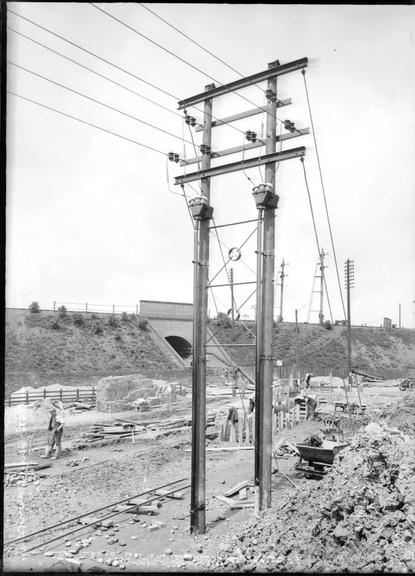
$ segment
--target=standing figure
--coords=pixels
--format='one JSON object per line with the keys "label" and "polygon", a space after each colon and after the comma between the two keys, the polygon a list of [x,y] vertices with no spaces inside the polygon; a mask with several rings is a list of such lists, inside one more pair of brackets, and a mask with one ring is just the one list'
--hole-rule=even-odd
{"label": "standing figure", "polygon": [[50,410],[50,417],[48,429],[49,433],[49,437],[48,448],[46,453],[45,458],[50,458],[54,447],[56,443],[56,455],[51,459],[56,459],[60,457],[62,453],[62,448],[61,443],[63,432],[64,421],[63,420],[62,409],[59,415],[54,404]]}

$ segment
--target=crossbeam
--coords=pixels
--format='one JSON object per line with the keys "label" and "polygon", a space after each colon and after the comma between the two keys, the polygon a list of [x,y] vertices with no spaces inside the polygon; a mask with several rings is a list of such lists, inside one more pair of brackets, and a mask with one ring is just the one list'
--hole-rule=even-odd
{"label": "crossbeam", "polygon": [[212,98],[255,84],[262,81],[304,68],[308,66],[308,58],[302,58],[282,65],[267,69],[263,71],[247,77],[242,78],[227,84],[206,91],[178,102],[178,108],[179,110],[199,103]]}
{"label": "crossbeam", "polygon": [[[258,141],[254,143],[251,142],[244,145],[233,147],[219,151],[212,152],[211,155],[212,158],[222,157],[228,155],[234,154],[242,151],[247,150],[253,149],[264,145],[263,141]],[[310,130],[308,127],[303,129],[299,129],[294,132],[289,132],[276,137],[276,142],[283,141],[298,137],[304,135],[310,134]],[[198,156],[188,159],[180,160],[180,165],[183,166],[200,162],[202,160],[202,156]]]}
{"label": "crossbeam", "polygon": [[303,156],[305,155],[306,147],[299,147],[297,148],[277,153],[268,154],[263,156],[218,166],[192,173],[176,177],[174,184],[179,185],[203,179],[250,168],[273,162],[279,162]]}
{"label": "crossbeam", "polygon": [[[266,105],[265,107],[251,109],[246,111],[213,121],[212,122],[212,127],[215,127],[223,125],[262,113],[267,111]],[[290,98],[286,99],[277,101],[277,108],[283,107],[291,104],[293,99]],[[197,125],[195,128],[195,132],[199,132],[203,130],[203,126]]]}

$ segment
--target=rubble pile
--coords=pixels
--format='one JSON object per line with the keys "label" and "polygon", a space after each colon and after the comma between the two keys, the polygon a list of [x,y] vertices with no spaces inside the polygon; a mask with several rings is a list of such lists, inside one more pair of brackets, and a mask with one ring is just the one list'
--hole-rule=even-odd
{"label": "rubble pile", "polygon": [[381,413],[380,417],[390,425],[396,427],[400,430],[408,434],[415,435],[415,394],[413,393],[408,393],[397,403],[386,406]]}
{"label": "rubble pile", "polygon": [[212,570],[237,571],[337,571],[366,572],[383,571],[406,572],[415,570],[415,491],[413,481],[415,471],[414,452],[414,438],[386,425],[371,423],[351,440],[351,444],[338,455],[330,472],[323,480],[310,483],[276,507],[264,513],[248,525],[212,563]]}
{"label": "rubble pile", "polygon": [[34,483],[38,483],[40,477],[35,474],[27,474],[23,472],[19,473],[6,474],[4,480],[4,486],[5,488],[17,486],[21,486],[23,487]]}

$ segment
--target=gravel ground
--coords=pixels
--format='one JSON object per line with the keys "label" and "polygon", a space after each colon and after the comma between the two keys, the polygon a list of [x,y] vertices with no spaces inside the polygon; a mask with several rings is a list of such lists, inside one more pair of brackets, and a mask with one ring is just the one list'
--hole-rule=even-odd
{"label": "gravel ground", "polygon": [[[185,490],[183,500],[165,501],[156,517],[144,517],[137,523],[128,514],[115,518],[115,526],[106,531],[88,529],[69,538],[67,547],[64,539],[28,554],[23,553],[23,545],[7,548],[3,570],[66,571],[71,562],[80,563],[81,571],[204,571],[369,571],[382,570],[415,571],[414,559],[408,551],[413,550],[414,514],[414,497],[412,485],[414,466],[413,436],[408,435],[408,422],[413,420],[413,394],[408,394],[399,405],[390,405],[390,393],[382,399],[380,394],[373,395],[373,405],[379,408],[374,419],[389,426],[398,425],[404,435],[392,434],[383,426],[363,429],[353,437],[349,447],[342,451],[332,472],[321,481],[307,480],[294,470],[295,457],[280,461],[279,468],[295,482],[297,490],[280,474],[273,475],[272,509],[255,517],[252,508],[233,510],[215,497],[239,482],[254,478],[254,450],[227,452],[207,452],[206,491],[207,530],[205,535],[189,536],[189,490]],[[74,454],[55,462],[49,476],[25,487],[6,488],[4,517],[4,541],[8,540],[179,478],[190,478],[190,435],[188,431],[176,436],[139,444],[128,442],[80,452],[74,456],[89,458],[78,469],[65,466]],[[282,432],[288,441],[299,442],[312,433],[319,433],[321,422],[307,421]],[[164,525],[153,533],[148,529],[155,518]],[[403,392],[397,396],[394,389],[393,398],[402,398]]]}

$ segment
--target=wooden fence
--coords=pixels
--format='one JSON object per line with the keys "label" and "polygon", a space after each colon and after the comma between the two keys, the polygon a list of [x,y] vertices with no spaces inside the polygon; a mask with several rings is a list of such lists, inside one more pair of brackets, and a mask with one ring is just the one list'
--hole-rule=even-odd
{"label": "wooden fence", "polygon": [[[237,422],[233,423],[226,417],[223,422],[218,422],[218,438],[219,444],[225,443],[238,444],[241,446],[248,445],[253,445],[255,442],[255,414],[247,414],[245,411],[243,414],[239,411]],[[307,415],[307,410],[305,401],[304,401],[289,408],[285,405],[276,411],[272,411],[272,436],[276,435],[286,428],[290,429],[297,423],[306,419]]]}
{"label": "wooden fence", "polygon": [[48,390],[45,388],[8,395],[7,400],[7,406],[13,406],[21,404],[29,404],[33,402],[46,399],[55,400],[60,400],[63,404],[77,401],[91,404],[95,404],[96,400],[96,387],[91,387],[87,388],[78,388],[71,390],[66,390],[62,388],[58,390]]}

